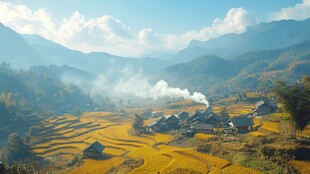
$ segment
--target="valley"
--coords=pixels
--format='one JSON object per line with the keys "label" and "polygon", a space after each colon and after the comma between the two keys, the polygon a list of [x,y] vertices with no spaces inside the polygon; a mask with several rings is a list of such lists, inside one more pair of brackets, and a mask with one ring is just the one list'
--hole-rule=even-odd
{"label": "valley", "polygon": [[[274,114],[268,119],[254,118],[253,130],[249,134],[233,135],[226,137],[210,134],[198,133],[192,138],[183,137],[178,135],[178,131],[174,131],[167,133],[156,133],[137,135],[133,135],[129,132],[132,128],[132,115],[140,110],[130,109],[125,109],[129,117],[124,116],[120,113],[106,112],[86,112],[79,116],[66,115],[48,118],[43,121],[31,127],[28,133],[32,151],[38,156],[50,162],[49,166],[53,166],[50,171],[54,170],[58,173],[142,173],[201,173],[257,173],[266,172],[259,168],[253,169],[241,166],[241,161],[237,162],[224,156],[220,157],[222,152],[229,151],[232,153],[244,153],[249,150],[244,149],[246,144],[264,139],[270,136],[275,137],[279,137],[279,122],[270,119],[281,117],[281,114]],[[179,105],[182,103],[177,103],[158,109],[154,108],[154,111],[166,114],[174,114],[180,111],[192,112],[197,109],[204,110],[204,105],[191,106],[190,102],[184,101],[182,107],[177,107],[174,109],[168,109],[172,106]],[[96,141],[100,143],[105,147],[103,151],[104,156],[100,159],[87,158],[83,157],[83,151],[87,146]],[[237,115],[250,114],[255,105],[240,103],[228,106],[227,111],[231,119]],[[212,150],[219,147],[211,147],[210,152],[206,154],[200,150],[204,147],[200,147],[206,143],[212,146],[221,146],[222,151],[212,155]],[[220,113],[223,109],[219,106],[214,106],[214,113]],[[301,136],[309,137],[310,127],[305,130]],[[144,121],[144,126],[152,122],[155,118],[151,118]],[[292,161],[296,166],[300,165],[305,166],[302,162]],[[76,158],[79,160],[69,165],[67,165]],[[263,170],[276,170],[267,167]],[[254,96],[258,94],[249,93],[249,96]],[[296,170],[302,170],[299,166]],[[217,144],[219,138],[221,143]],[[276,145],[281,142],[275,142]]]}
{"label": "valley", "polygon": [[0,0],[0,174],[154,174],[310,174],[310,0],[272,2],[268,1],[237,1],[232,2],[171,0],[145,1],[134,0],[127,2],[122,0],[90,2],[82,1],[69,2],[64,1]]}

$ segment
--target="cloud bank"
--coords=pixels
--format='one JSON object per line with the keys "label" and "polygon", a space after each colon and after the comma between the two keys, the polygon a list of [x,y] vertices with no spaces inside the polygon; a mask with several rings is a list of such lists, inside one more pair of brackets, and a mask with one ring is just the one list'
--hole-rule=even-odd
{"label": "cloud bank", "polygon": [[[172,51],[177,51],[186,47],[189,42],[193,39],[203,41],[229,33],[240,33],[245,32],[248,26],[252,26],[257,24],[258,20],[255,15],[247,11],[243,8],[233,8],[229,9],[224,18],[218,18],[214,19],[211,26],[207,26],[197,31],[189,31],[177,34],[162,34],[155,31],[151,28],[143,28],[139,31],[135,33],[122,21],[110,15],[106,15],[93,18],[88,18],[76,11],[70,16],[60,19],[56,19],[51,12],[43,8],[32,10],[24,5],[18,5],[0,1],[0,22],[20,33],[25,34],[36,34],[72,49],[88,52],[100,51],[123,56],[136,56],[145,51],[160,50]],[[302,20],[310,17],[310,0],[303,0],[302,2],[290,7],[284,8],[272,13],[268,17],[269,21],[285,19],[291,19]]]}
{"label": "cloud bank", "polygon": [[306,19],[310,17],[310,0],[304,0],[300,3],[299,3],[292,7],[282,8],[280,11],[272,13],[269,18],[270,21],[288,19],[302,20]]}
{"label": "cloud bank", "polygon": [[198,31],[190,31],[179,34],[160,34],[150,28],[144,28],[136,33],[132,32],[129,27],[121,21],[109,15],[88,19],[77,11],[70,16],[63,19],[56,19],[51,12],[46,9],[41,8],[33,11],[24,5],[17,5],[10,3],[0,1],[0,22],[9,27],[22,34],[36,34],[72,49],[88,52],[101,51],[124,56],[135,56],[146,50],[167,50],[176,51],[185,48],[190,41],[194,39],[199,40],[207,40],[228,33],[240,33],[245,31],[246,27],[258,24],[255,16],[242,8],[231,8],[223,19],[219,18],[213,20],[212,26],[205,27]]}

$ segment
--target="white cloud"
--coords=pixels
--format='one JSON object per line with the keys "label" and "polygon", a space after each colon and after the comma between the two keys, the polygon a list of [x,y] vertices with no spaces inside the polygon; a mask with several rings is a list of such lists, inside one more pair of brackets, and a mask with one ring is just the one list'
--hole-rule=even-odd
{"label": "white cloud", "polygon": [[213,22],[212,26],[203,28],[199,31],[189,31],[185,33],[178,35],[166,35],[164,39],[166,44],[165,46],[168,48],[173,49],[178,49],[186,47],[186,46],[190,41],[194,39],[203,41],[208,40],[212,38],[218,37],[224,34],[231,33],[240,33],[245,32],[248,26],[252,26],[257,24],[257,20],[255,16],[252,14],[247,12],[245,9],[241,8],[231,8],[227,13],[225,18],[224,19],[216,18]]}
{"label": "white cloud", "polygon": [[101,16],[96,18],[86,19],[83,15],[76,11],[70,16],[61,20],[56,20],[47,9],[32,10],[23,5],[16,5],[0,1],[0,22],[20,33],[25,34],[37,34],[70,48],[80,50],[84,52],[101,51],[107,52],[113,54],[127,56],[133,56],[137,55],[145,50],[172,50],[176,51],[185,48],[190,41],[194,39],[199,40],[207,40],[228,33],[240,33],[245,31],[246,27],[254,25],[257,23],[255,16],[242,8],[233,8],[228,11],[224,19],[217,18],[213,22],[212,26],[203,28],[198,31],[190,31],[180,34],[163,34],[157,33],[149,28],[142,29],[137,33],[133,33],[128,26],[127,26],[118,19],[108,15]]}
{"label": "white cloud", "polygon": [[162,44],[162,36],[160,34],[153,32],[153,30],[149,28],[145,28],[147,29],[143,29],[139,31],[138,36],[139,39],[142,44],[146,46],[151,45],[149,46],[160,44]]}
{"label": "white cloud", "polygon": [[252,26],[257,24],[257,22],[256,17],[252,14],[247,12],[245,9],[241,8],[233,8],[229,10],[225,18],[225,19],[222,20],[218,18],[213,21],[213,24],[211,29],[207,28],[205,28],[206,32],[210,32],[210,30],[212,30],[212,34],[219,35],[223,34],[224,33],[241,33],[245,31],[248,26]]}
{"label": "white cloud", "polygon": [[53,36],[55,29],[55,22],[51,14],[46,10],[41,8],[32,12],[27,6],[21,5],[14,5],[9,3],[1,2],[0,3],[0,22],[1,22],[17,31],[18,32],[25,34],[36,34],[48,37],[53,37]]}
{"label": "white cloud", "polygon": [[102,48],[117,47],[129,41],[135,37],[131,32],[130,29],[120,22],[119,20],[107,15],[97,18],[86,20],[84,16],[75,11],[70,18],[65,18],[62,23],[60,27],[59,34],[61,42],[62,43],[69,47],[87,52],[94,51],[106,51],[111,52],[111,50],[102,50]]}
{"label": "white cloud", "polygon": [[269,18],[270,21],[275,21],[285,19],[289,19],[302,20],[306,19],[310,17],[310,0],[304,0],[300,3],[299,3],[292,7],[282,8],[280,11],[272,13]]}

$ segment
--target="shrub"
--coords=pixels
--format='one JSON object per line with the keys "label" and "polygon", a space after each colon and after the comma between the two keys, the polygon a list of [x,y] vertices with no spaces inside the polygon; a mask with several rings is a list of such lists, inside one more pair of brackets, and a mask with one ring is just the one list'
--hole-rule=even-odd
{"label": "shrub", "polygon": [[14,160],[15,161],[23,161],[29,158],[33,157],[33,155],[30,149],[30,148],[25,142],[20,135],[16,133],[13,133],[9,135],[8,139],[7,146],[1,149],[0,154],[0,160],[6,161],[8,164],[12,164]]}
{"label": "shrub", "polygon": [[[39,173],[35,168],[34,166],[30,165],[28,165],[20,163],[13,163],[13,165],[9,166],[5,164],[4,165],[4,174],[35,174]],[[2,174],[1,171],[0,172]]]}

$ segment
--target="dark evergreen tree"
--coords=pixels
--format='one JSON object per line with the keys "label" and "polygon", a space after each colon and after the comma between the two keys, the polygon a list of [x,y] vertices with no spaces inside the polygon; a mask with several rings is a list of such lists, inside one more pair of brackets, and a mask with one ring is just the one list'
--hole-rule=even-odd
{"label": "dark evergreen tree", "polygon": [[290,117],[289,118],[292,122],[294,127],[299,130],[302,130],[309,124],[310,120],[310,77],[308,76],[304,76],[301,81],[290,85],[286,85],[283,81],[279,81],[277,87],[275,91],[277,95],[279,101],[283,110],[288,113]]}
{"label": "dark evergreen tree", "polygon": [[23,161],[28,159],[29,158],[33,157],[32,153],[29,146],[26,144],[24,140],[19,134],[15,133],[11,133],[8,138],[6,147],[2,148],[1,151],[0,155],[0,159],[7,162],[7,163],[11,164],[15,161]]}
{"label": "dark evergreen tree", "polygon": [[142,133],[143,131],[143,125],[144,121],[142,117],[137,114],[135,114],[132,127],[134,131],[134,133],[138,135]]}

